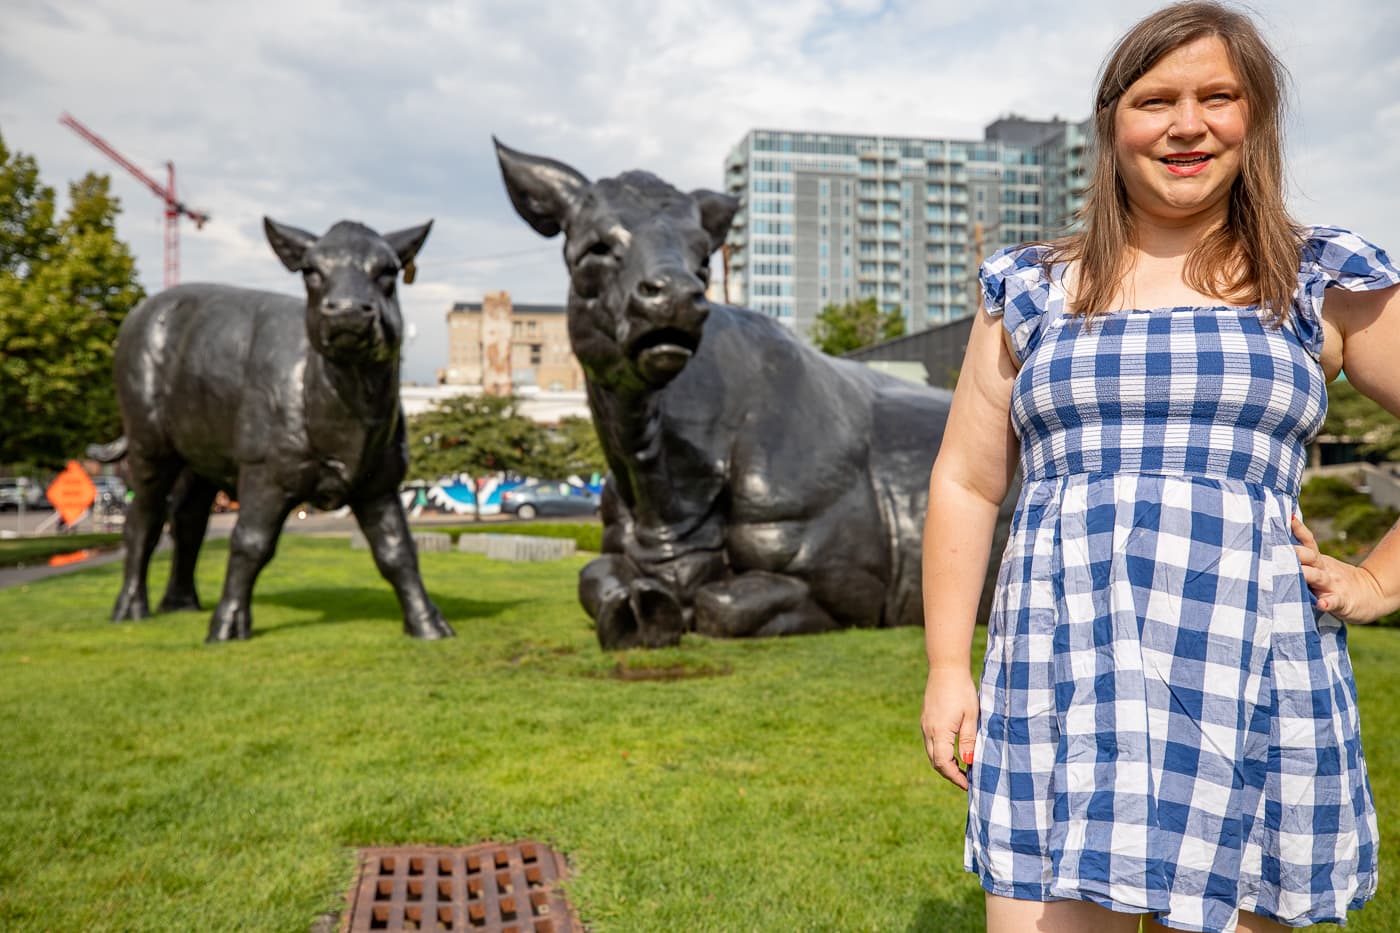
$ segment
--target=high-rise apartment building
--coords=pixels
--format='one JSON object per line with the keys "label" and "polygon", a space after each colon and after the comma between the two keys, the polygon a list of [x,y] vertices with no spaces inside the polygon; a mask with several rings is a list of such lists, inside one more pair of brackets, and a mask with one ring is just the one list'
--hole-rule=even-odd
{"label": "high-rise apartment building", "polygon": [[731,150],[725,165],[726,190],[742,200],[728,237],[728,300],[781,319],[806,339],[816,314],[825,306],[874,296],[885,311],[899,306],[911,331],[966,316],[977,306],[973,289],[978,258],[1002,246],[1054,236],[1068,227],[1083,198],[1088,122],[1034,121],[1012,116],[989,124],[981,141],[752,130]]}

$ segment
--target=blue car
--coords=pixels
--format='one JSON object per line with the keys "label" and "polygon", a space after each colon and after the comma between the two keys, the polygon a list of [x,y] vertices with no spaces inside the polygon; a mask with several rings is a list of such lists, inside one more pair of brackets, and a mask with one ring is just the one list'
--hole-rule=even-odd
{"label": "blue car", "polygon": [[501,511],[524,520],[529,520],[541,515],[591,515],[599,513],[600,497],[587,489],[559,481],[525,483],[501,493]]}

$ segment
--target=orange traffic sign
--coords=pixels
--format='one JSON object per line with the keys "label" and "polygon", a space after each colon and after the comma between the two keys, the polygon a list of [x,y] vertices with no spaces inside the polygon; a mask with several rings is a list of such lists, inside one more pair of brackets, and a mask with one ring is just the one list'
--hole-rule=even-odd
{"label": "orange traffic sign", "polygon": [[65,523],[72,524],[92,505],[96,498],[97,490],[90,477],[77,461],[69,461],[66,467],[46,489],[46,494],[57,510]]}

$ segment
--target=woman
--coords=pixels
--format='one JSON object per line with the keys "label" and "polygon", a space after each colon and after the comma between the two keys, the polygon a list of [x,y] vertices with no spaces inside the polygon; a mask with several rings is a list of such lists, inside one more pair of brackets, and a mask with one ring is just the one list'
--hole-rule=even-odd
{"label": "woman", "polygon": [[[1096,100],[1096,165],[1079,235],[998,253],[981,268],[984,308],[974,324],[942,449],[931,475],[924,562],[928,680],[921,726],[934,768],[970,794],[965,863],[986,888],[989,931],[1135,931],[1144,914],[1149,929],[1260,931],[1343,919],[1375,892],[1376,825],[1364,764],[1342,621],[1367,622],[1400,607],[1400,534],[1392,532],[1358,568],[1322,556],[1295,511],[1305,449],[1325,414],[1325,384],[1343,368],[1356,387],[1399,413],[1400,275],[1382,251],[1346,230],[1294,227],[1283,206],[1281,67],[1247,17],[1214,3],[1190,2],[1167,7],[1138,23],[1110,54]],[[974,615],[996,514],[1019,456],[1024,482],[1000,573],[980,689],[968,674]]]}

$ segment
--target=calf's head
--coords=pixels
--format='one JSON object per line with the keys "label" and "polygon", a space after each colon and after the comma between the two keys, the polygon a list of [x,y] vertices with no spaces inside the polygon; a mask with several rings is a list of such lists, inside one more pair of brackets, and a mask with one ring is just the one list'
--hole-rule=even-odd
{"label": "calf's head", "polygon": [[396,357],[402,340],[403,322],[396,295],[396,281],[400,271],[408,267],[426,239],[432,222],[382,236],[357,222],[340,221],[319,238],[309,232],[264,218],[265,232],[274,251],[289,270],[302,273],[307,293],[306,323],[312,348],[334,362],[349,364],[390,361]]}
{"label": "calf's head", "polygon": [[685,194],[655,176],[638,170],[592,183],[571,167],[551,159],[516,152],[497,142],[496,150],[509,196],[517,212],[538,232],[547,237],[565,232],[564,258],[570,275],[569,326],[574,352],[591,381],[607,386],[662,387],[677,375],[698,348],[709,307],[705,297],[709,256],[721,245],[738,205],[737,199],[704,189]]}

